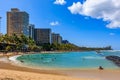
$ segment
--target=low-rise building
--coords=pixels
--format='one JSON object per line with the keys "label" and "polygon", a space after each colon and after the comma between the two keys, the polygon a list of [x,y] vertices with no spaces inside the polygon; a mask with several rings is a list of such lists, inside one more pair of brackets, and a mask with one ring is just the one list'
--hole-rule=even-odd
{"label": "low-rise building", "polygon": [[65,44],[69,44],[69,41],[67,40],[62,40],[62,43]]}
{"label": "low-rise building", "polygon": [[54,43],[61,44],[62,42],[62,36],[61,38],[60,34],[58,34],[52,33],[51,38],[52,36],[51,40],[53,44]]}

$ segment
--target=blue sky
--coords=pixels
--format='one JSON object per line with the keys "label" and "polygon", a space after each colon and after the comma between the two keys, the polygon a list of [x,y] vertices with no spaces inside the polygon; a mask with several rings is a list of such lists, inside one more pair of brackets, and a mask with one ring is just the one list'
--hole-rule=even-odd
{"label": "blue sky", "polygon": [[[120,29],[119,14],[117,14],[120,9],[119,9],[115,7],[120,7],[120,6],[118,6],[120,2],[116,2],[118,0],[0,0],[0,15],[2,18],[2,20],[1,24],[2,28],[1,32],[5,34],[6,32],[6,13],[8,10],[9,12],[11,8],[18,8],[22,11],[27,11],[25,12],[29,13],[30,19],[30,23],[35,25],[36,28],[51,28],[52,30],[52,32],[59,33],[63,38],[68,40],[72,43],[76,44],[79,46],[98,47],[108,46],[110,45],[115,49],[120,49]],[[100,4],[104,5],[102,6],[102,8]],[[115,2],[111,2],[112,1],[113,1]]]}

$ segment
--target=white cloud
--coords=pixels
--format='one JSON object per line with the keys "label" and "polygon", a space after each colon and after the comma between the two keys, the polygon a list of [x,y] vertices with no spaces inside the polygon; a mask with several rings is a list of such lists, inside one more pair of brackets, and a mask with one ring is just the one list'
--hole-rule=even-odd
{"label": "white cloud", "polygon": [[78,14],[82,15],[87,16],[98,19],[104,19],[102,20],[108,22],[108,26],[107,24],[106,27],[111,28],[120,28],[120,1],[118,0],[87,0],[83,3],[79,2],[75,3],[73,3],[73,5],[69,7],[68,8],[72,14]]}
{"label": "white cloud", "polygon": [[55,4],[62,5],[66,4],[66,1],[64,0],[57,0],[53,3]]}
{"label": "white cloud", "polygon": [[53,21],[55,22],[50,22],[51,27],[52,26],[56,26],[59,25],[59,22],[57,21]]}
{"label": "white cloud", "polygon": [[114,36],[115,34],[116,33],[111,33],[108,35]]}
{"label": "white cloud", "polygon": [[72,14],[81,14],[82,9],[81,11],[82,8],[82,4],[79,2],[75,3],[73,3],[73,5],[67,8],[71,11]]}

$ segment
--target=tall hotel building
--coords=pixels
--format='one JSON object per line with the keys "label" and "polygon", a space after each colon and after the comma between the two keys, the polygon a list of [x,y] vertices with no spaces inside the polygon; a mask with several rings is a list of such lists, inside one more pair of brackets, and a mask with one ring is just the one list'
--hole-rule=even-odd
{"label": "tall hotel building", "polygon": [[51,44],[51,29],[48,29],[36,28],[34,32],[34,39],[37,45],[39,45],[49,43]]}
{"label": "tall hotel building", "polygon": [[24,11],[20,11],[20,10],[16,8],[12,8],[10,12],[9,10],[7,13],[7,34],[10,36],[15,33],[18,37],[19,36],[22,34],[27,35],[25,36],[29,36],[29,25],[28,27],[29,23],[29,14]]}

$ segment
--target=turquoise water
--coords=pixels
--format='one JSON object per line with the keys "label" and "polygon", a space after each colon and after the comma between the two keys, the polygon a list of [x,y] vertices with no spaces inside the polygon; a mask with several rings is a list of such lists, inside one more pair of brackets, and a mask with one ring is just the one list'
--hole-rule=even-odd
{"label": "turquoise water", "polygon": [[117,51],[113,50],[110,50],[106,51],[101,51],[101,54],[105,55],[103,56],[115,55],[120,57],[120,51],[115,50]]}
{"label": "turquoise water", "polygon": [[[30,54],[21,56],[16,59],[23,62],[23,64],[35,67],[52,68],[57,68],[72,69],[95,69],[99,67],[100,66],[104,67],[102,68],[111,69],[120,69],[119,67],[118,67],[110,61],[106,60],[105,57],[106,56],[113,54],[116,55],[115,51],[114,53],[112,52],[104,51],[100,53],[102,54],[98,54],[94,51],[89,51],[91,52],[72,52],[56,53],[51,53],[47,54],[49,53],[43,54]],[[117,55],[120,55],[120,51],[118,54],[117,52]]]}

